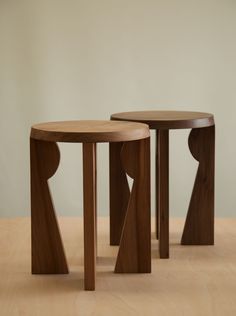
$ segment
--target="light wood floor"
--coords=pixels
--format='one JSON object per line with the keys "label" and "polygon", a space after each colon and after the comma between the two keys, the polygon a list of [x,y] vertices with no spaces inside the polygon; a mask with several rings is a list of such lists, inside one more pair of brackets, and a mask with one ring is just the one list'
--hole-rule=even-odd
{"label": "light wood floor", "polygon": [[183,225],[183,220],[172,220],[170,228],[171,232],[170,238],[171,244],[170,259],[158,259],[158,242],[152,239],[152,274],[137,274],[129,275],[113,274],[115,259],[117,248],[108,246],[108,218],[99,218],[99,238],[96,292],[83,292],[83,273],[82,220],[73,218],[62,218],[60,224],[71,274],[67,275],[34,276],[30,274],[30,226],[29,219],[0,219],[0,316],[26,315],[33,316],[58,316],[62,315],[71,316],[119,316],[144,316],[158,315],[175,316],[202,316],[219,315],[232,316],[236,315],[236,219],[216,219],[216,246],[180,246],[179,242]]}

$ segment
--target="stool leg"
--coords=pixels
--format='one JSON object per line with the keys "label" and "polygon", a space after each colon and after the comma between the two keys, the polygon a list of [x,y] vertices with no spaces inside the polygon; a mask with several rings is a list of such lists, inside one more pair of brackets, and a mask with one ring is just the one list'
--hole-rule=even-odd
{"label": "stool leg", "polygon": [[97,147],[95,143],[95,150],[94,148],[95,155],[95,159],[94,157],[95,161],[95,190],[94,194],[95,198],[95,247],[96,259],[97,257],[98,248],[97,235],[97,224],[98,226],[97,219]]}
{"label": "stool leg", "polygon": [[125,218],[115,270],[118,273],[147,273],[151,272],[151,237],[150,214],[150,137],[139,141],[125,142],[122,151],[122,160],[124,168],[126,171],[134,180],[132,189]]}
{"label": "stool leg", "polygon": [[96,252],[96,143],[83,143],[83,183],[84,205],[84,280],[85,278],[84,285],[85,290],[95,290],[95,274]]}
{"label": "stool leg", "polygon": [[156,170],[157,176],[157,190],[156,188],[157,194],[157,214],[159,217],[158,221],[159,225],[159,246],[160,258],[169,258],[169,130],[157,130],[157,155],[156,166],[157,172]]}
{"label": "stool leg", "polygon": [[155,160],[155,185],[156,189],[155,200],[155,208],[156,212],[155,217],[155,225],[156,239],[160,238],[159,237],[159,210],[158,193],[158,177],[159,173],[158,168],[158,130],[156,130],[156,143]]}
{"label": "stool leg", "polygon": [[109,143],[109,166],[110,172],[109,170],[110,184],[110,245],[119,245],[126,212],[128,204],[130,193],[129,187],[127,179],[126,174],[123,168],[121,158],[121,150],[124,143],[122,142],[118,142],[114,143]]}
{"label": "stool leg", "polygon": [[30,141],[30,153],[31,175],[31,233],[32,255],[32,274],[53,274],[68,273],[68,268],[62,242],[54,209],[47,181],[56,171],[59,164],[60,156],[59,150],[56,143],[36,140],[31,138]]}
{"label": "stool leg", "polygon": [[199,165],[191,198],[181,242],[184,245],[210,245],[214,244],[214,180],[215,158],[215,126],[205,127],[207,128],[192,129],[189,138],[189,148],[194,158],[199,161]]}

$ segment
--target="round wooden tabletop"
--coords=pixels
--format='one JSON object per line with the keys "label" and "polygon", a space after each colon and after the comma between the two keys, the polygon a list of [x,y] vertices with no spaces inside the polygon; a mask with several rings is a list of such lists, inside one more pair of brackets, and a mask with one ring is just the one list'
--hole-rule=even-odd
{"label": "round wooden tabletop", "polygon": [[145,124],[131,122],[111,121],[89,120],[79,120],[77,121],[68,121],[50,122],[38,124],[32,126],[31,131],[31,138],[39,140],[58,142],[111,142],[130,141],[142,139],[146,138],[150,136],[149,127]]}
{"label": "round wooden tabletop", "polygon": [[111,120],[117,120],[139,122],[148,124],[150,129],[178,129],[195,128],[199,128],[206,127],[214,125],[214,116],[209,113],[196,112],[182,111],[139,111],[135,112],[130,112],[116,113],[111,115]]}

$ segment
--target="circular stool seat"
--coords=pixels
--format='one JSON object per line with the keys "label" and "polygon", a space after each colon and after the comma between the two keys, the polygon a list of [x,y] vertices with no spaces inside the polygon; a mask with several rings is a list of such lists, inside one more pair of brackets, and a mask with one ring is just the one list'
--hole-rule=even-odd
{"label": "circular stool seat", "polygon": [[214,118],[212,114],[208,113],[197,112],[183,111],[139,111],[135,112],[130,112],[116,113],[111,115],[111,120],[118,120],[127,121],[140,122],[148,124],[150,129],[180,129],[195,128],[199,128],[206,127],[214,125]]}
{"label": "circular stool seat", "polygon": [[[174,129],[182,129],[191,128],[189,139],[189,148],[194,158],[199,162],[199,166],[195,181],[181,242],[184,244],[210,245],[214,243],[214,161],[215,139],[215,130],[214,115],[207,113],[183,111],[138,111],[132,112],[115,113],[111,115],[111,120],[116,121],[121,121],[139,122],[148,124],[150,129],[156,129],[156,228],[156,235],[159,240],[159,249],[161,258],[169,258],[169,130]],[[122,188],[120,188],[120,195],[122,196]],[[111,160],[110,163],[114,168],[114,164]],[[111,206],[111,211],[115,208]]]}
{"label": "circular stool seat", "polygon": [[[111,121],[81,121],[51,122],[32,125],[30,139],[31,187],[32,255],[32,274],[54,273],[68,273],[68,267],[47,181],[56,172],[60,159],[59,148],[55,142],[83,143],[83,192],[84,214],[84,258],[85,290],[95,290],[96,237],[97,232],[96,223],[97,189],[96,176],[96,143],[107,142],[111,145],[118,144],[119,150],[112,157],[117,159],[125,175],[122,179],[126,189],[124,196],[120,200],[125,217],[121,228],[122,234],[119,243],[119,250],[116,262],[115,271],[120,273],[129,272],[147,273],[151,272],[151,241],[150,218],[150,133],[148,125],[140,123]],[[133,179],[133,187],[130,194],[126,173]],[[114,189],[117,190],[119,183],[117,182]],[[117,181],[115,172],[113,181]]]}
{"label": "circular stool seat", "polygon": [[41,140],[57,142],[82,143],[91,143],[114,142],[129,141],[141,139],[149,137],[150,134],[148,126],[144,124],[128,122],[99,121],[86,120],[76,121],[53,122],[37,124],[32,126],[31,133],[31,138]]}

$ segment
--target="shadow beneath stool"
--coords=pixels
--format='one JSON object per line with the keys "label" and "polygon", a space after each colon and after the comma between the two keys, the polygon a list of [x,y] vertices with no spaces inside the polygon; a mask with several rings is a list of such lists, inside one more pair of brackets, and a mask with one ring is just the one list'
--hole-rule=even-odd
{"label": "shadow beneath stool", "polygon": [[151,242],[151,258],[154,259],[160,258],[159,251],[159,244],[158,240],[155,240]]}
{"label": "shadow beneath stool", "polygon": [[116,258],[112,257],[110,257],[98,256],[97,258],[97,262],[99,265],[106,266],[111,265],[115,265],[116,261]]}
{"label": "shadow beneath stool", "polygon": [[178,242],[170,242],[170,246],[172,247],[175,246],[173,247],[180,246],[181,246],[180,241]]}
{"label": "shadow beneath stool", "polygon": [[156,233],[154,232],[152,232],[151,235],[151,239],[154,240],[158,240],[156,237]]}
{"label": "shadow beneath stool", "polygon": [[59,295],[70,292],[75,293],[79,291],[84,291],[84,282],[82,273],[75,272],[71,272],[67,275],[60,275],[62,274],[54,275],[28,275],[30,274],[24,275],[24,279],[21,279],[14,283],[14,289],[16,289],[18,293],[18,297],[22,296],[22,298],[29,297],[42,297],[49,296],[55,293]]}

